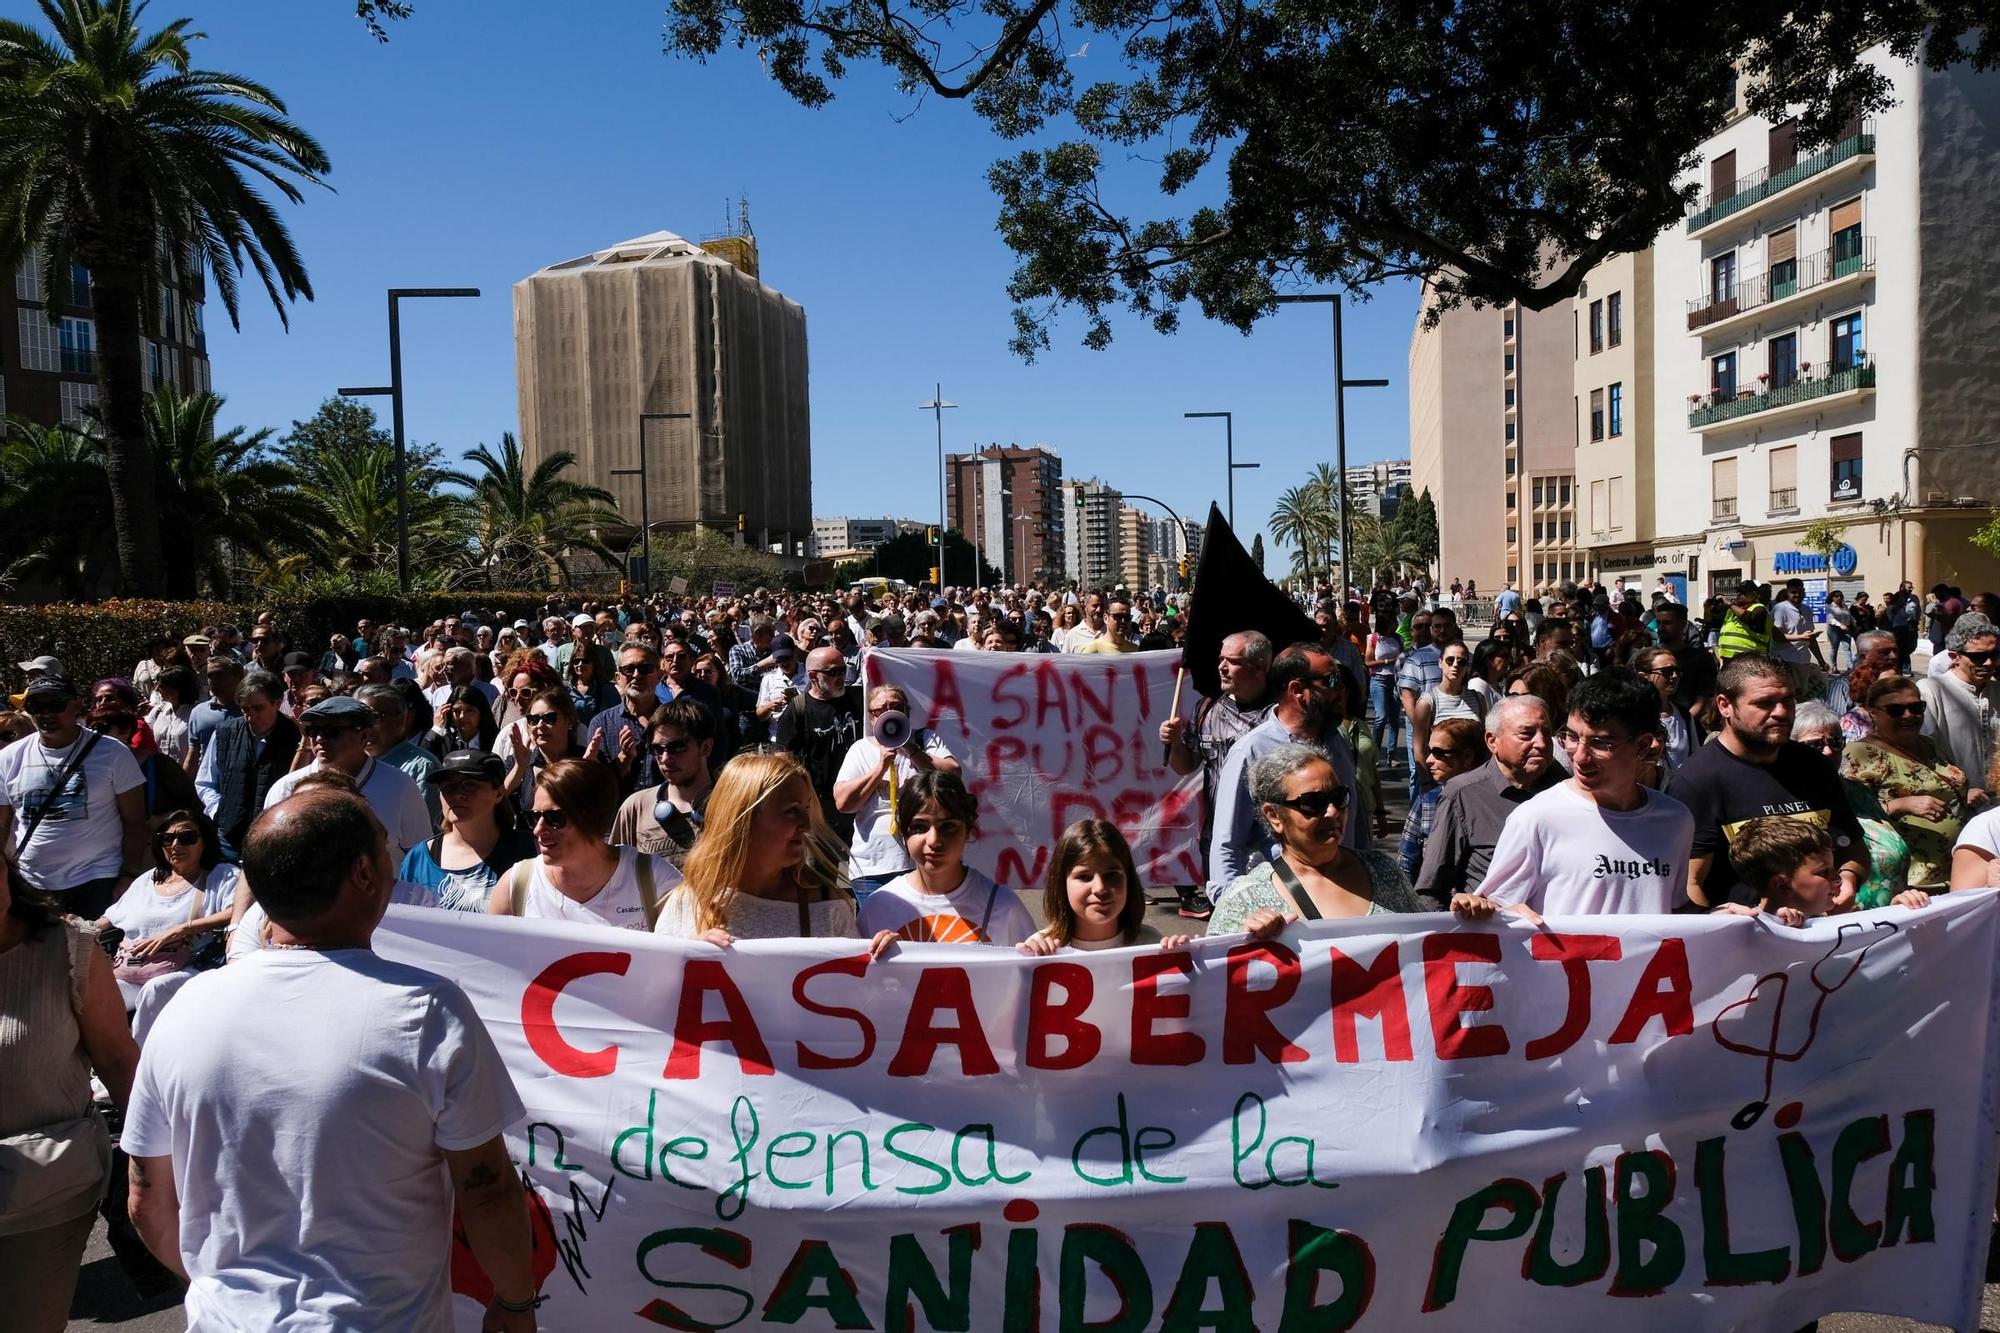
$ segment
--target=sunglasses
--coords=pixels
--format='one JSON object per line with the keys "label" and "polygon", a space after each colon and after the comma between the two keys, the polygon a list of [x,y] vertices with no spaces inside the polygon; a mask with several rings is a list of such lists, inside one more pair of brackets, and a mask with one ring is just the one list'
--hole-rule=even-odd
{"label": "sunglasses", "polygon": [[167,832],[158,835],[157,842],[164,847],[186,847],[200,845],[203,840],[201,833],[194,831]]}
{"label": "sunglasses", "polygon": [[616,670],[619,675],[630,677],[641,677],[657,672],[658,666],[652,663],[633,663],[619,665]]}
{"label": "sunglasses", "polygon": [[540,691],[534,687],[525,687],[509,691],[509,698],[518,701],[531,699]]}
{"label": "sunglasses", "polygon": [[454,777],[439,780],[434,784],[441,793],[446,795],[463,794],[484,787],[498,785],[480,778],[468,777]]}
{"label": "sunglasses", "polygon": [[1427,750],[1428,757],[1442,761],[1449,761],[1457,757],[1457,751],[1447,747],[1435,746],[1430,746]]}
{"label": "sunglasses", "polygon": [[1115,613],[1110,613],[1109,618],[1118,621],[1128,621],[1132,618],[1130,613]]}
{"label": "sunglasses", "polygon": [[1677,666],[1651,667],[1646,674],[1670,678],[1679,678],[1683,671]]}
{"label": "sunglasses", "polygon": [[1999,653],[1994,650],[1985,650],[1983,651],[1965,651],[1958,654],[1963,659],[1975,665],[1986,665],[1991,663]]}
{"label": "sunglasses", "polygon": [[1324,817],[1329,809],[1344,810],[1348,804],[1351,794],[1345,786],[1302,793],[1297,796],[1276,801],[1272,803],[1295,811],[1308,818],[1316,819]]}
{"label": "sunglasses", "polygon": [[570,826],[570,817],[566,812],[559,810],[531,810],[524,813],[524,821],[530,830],[544,823],[554,830],[559,830]]}
{"label": "sunglasses", "polygon": [[526,720],[531,727],[555,726],[562,715],[556,712],[539,712],[526,715]]}
{"label": "sunglasses", "polygon": [[1440,659],[1441,665],[1448,666],[1464,666],[1469,662],[1469,658],[1465,656],[1454,656],[1452,657],[1445,657]]}
{"label": "sunglasses", "polygon": [[1886,703],[1877,705],[1888,717],[1900,719],[1908,716],[1923,717],[1927,710],[1927,705],[1923,700],[1910,703]]}
{"label": "sunglasses", "polygon": [[684,739],[661,743],[655,743],[649,746],[650,752],[657,756],[662,755],[677,756],[686,752],[690,749],[693,742]]}
{"label": "sunglasses", "polygon": [[72,701],[68,700],[61,701],[25,702],[22,710],[33,716],[48,716],[58,714],[65,710]]}
{"label": "sunglasses", "polygon": [[356,727],[315,725],[302,728],[302,735],[308,739],[331,739],[346,734],[357,733],[361,729]]}

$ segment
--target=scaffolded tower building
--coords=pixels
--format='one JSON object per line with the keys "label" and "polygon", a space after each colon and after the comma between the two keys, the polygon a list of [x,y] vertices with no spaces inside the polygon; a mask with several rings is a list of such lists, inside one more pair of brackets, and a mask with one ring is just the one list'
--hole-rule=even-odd
{"label": "scaffolded tower building", "polygon": [[529,466],[565,450],[579,459],[578,479],[609,489],[635,532],[641,513],[639,477],[642,417],[677,414],[643,421],[648,492],[644,509],[655,530],[685,531],[698,527],[744,536],[745,543],[796,557],[809,555],[812,526],[806,325],[803,308],[758,280],[758,251],[745,223],[738,234],[698,244],[664,230],[541,269],[514,286],[518,394],[524,453]]}

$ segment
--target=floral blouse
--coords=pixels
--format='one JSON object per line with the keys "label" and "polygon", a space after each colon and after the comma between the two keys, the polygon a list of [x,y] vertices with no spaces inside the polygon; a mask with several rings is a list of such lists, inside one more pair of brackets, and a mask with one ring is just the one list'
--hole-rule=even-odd
{"label": "floral blouse", "polygon": [[1898,798],[1909,796],[1935,796],[1947,806],[1942,819],[1929,820],[1906,814],[1889,816],[1890,824],[1907,845],[1909,856],[1907,887],[1941,891],[1949,885],[1953,845],[1968,814],[1964,802],[1967,786],[1964,772],[1940,757],[1918,760],[1870,739],[1847,745],[1842,757],[1840,775],[1871,790],[1884,807]]}

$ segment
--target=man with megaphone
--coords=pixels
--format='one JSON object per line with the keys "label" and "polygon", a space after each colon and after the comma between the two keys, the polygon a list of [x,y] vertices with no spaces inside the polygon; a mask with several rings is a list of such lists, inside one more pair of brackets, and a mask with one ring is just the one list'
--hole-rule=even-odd
{"label": "man with megaphone", "polygon": [[857,906],[880,887],[914,868],[893,813],[897,788],[922,770],[958,771],[960,766],[935,732],[912,727],[906,697],[900,686],[880,685],[869,694],[869,735],[854,742],[847,752],[833,786],[836,807],[853,820],[849,868]]}

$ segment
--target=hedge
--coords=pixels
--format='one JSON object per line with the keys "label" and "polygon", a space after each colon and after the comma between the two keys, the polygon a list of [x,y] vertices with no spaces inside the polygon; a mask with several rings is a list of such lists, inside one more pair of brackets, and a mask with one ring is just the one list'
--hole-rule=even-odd
{"label": "hedge", "polygon": [[350,634],[363,616],[377,623],[398,623],[419,630],[432,621],[473,609],[504,614],[507,620],[536,617],[549,594],[545,592],[464,592],[387,598],[359,595],[322,596],[295,602],[236,603],[232,602],[115,600],[98,603],[51,603],[31,605],[0,605],[0,668],[11,692],[23,685],[17,663],[42,654],[56,655],[79,685],[108,676],[128,676],[139,660],[142,645],[155,636],[185,637],[207,626],[234,624],[247,634],[260,611],[270,610],[291,647],[320,655],[334,632]]}

